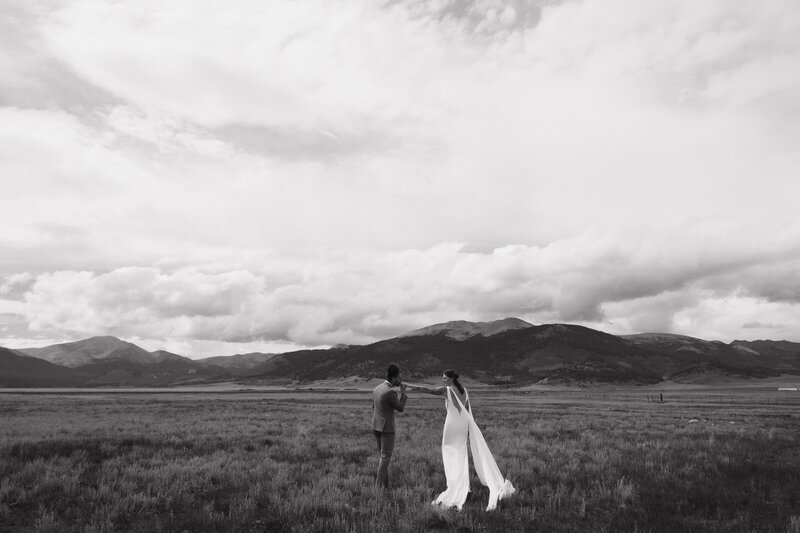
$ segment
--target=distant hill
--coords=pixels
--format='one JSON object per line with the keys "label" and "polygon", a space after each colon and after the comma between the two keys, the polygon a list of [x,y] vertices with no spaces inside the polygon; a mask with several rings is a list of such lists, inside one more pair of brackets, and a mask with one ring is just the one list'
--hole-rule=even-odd
{"label": "distant hill", "polygon": [[796,367],[798,357],[800,357],[800,343],[785,341],[760,340],[756,341],[742,341],[738,340],[731,343],[732,347],[742,352],[748,353],[757,357],[760,362],[781,371],[785,371],[789,372]]}
{"label": "distant hill", "polygon": [[235,375],[247,375],[255,368],[264,363],[277,354],[269,354],[254,352],[255,353],[238,354],[227,356],[216,356],[195,360],[196,363],[206,366],[217,366],[226,369]]}
{"label": "distant hill", "polygon": [[[67,375],[64,368],[74,370],[72,374],[80,376],[77,380],[80,385],[90,385],[161,386],[211,382],[229,379],[233,376],[226,368],[209,363],[203,364],[188,358],[163,350],[149,352],[136,345],[111,336],[100,336],[74,342],[59,344],[41,348],[30,348],[17,351],[32,359],[52,363],[55,368],[50,370],[50,375],[55,376],[59,371]],[[35,373],[28,377],[35,379]],[[20,375],[25,374],[20,369]]]}
{"label": "distant hill", "polygon": [[33,387],[48,387],[57,386],[64,387],[83,385],[90,376],[76,370],[63,367],[43,360],[28,356],[19,352],[0,347],[0,387],[14,387],[18,388]]}
{"label": "distant hill", "polygon": [[[755,344],[744,341],[735,341],[729,344],[718,341],[709,341],[686,336],[658,333],[648,333],[621,337],[636,346],[668,357],[671,364],[665,370],[664,379],[686,382],[699,382],[713,380],[719,376],[750,378],[763,378],[777,376],[783,373],[800,373],[800,344],[781,341],[759,341]],[[775,352],[778,345],[783,345],[788,348],[777,356]]]}
{"label": "distant hill", "polygon": [[161,386],[206,383],[233,380],[246,383],[280,382],[285,383],[356,377],[371,378],[382,377],[389,362],[400,364],[405,380],[412,381],[438,376],[447,368],[455,369],[464,376],[483,383],[512,385],[617,383],[622,384],[654,384],[665,381],[685,383],[705,383],[771,377],[786,374],[800,375],[800,344],[786,341],[735,341],[728,344],[672,334],[654,333],[617,336],[576,325],[558,324],[533,325],[514,317],[492,322],[455,321],[437,324],[364,346],[338,346],[328,349],[304,350],[280,354],[251,353],[194,360],[165,351],[149,352],[135,345],[113,337],[99,337],[41,348],[0,352],[0,386],[44,386],[67,385],[104,386]]}
{"label": "distant hill", "polygon": [[82,366],[77,369],[90,376],[84,383],[88,386],[170,386],[209,383],[230,380],[233,376],[227,369],[212,365],[203,365],[191,360],[183,358],[179,360],[169,360],[148,364],[144,364],[127,360],[113,360],[103,361]]}
{"label": "distant hill", "polygon": [[[358,376],[371,377],[382,376],[389,362],[400,364],[406,379],[410,380],[439,375],[444,369],[453,368],[460,373],[482,382],[495,384],[568,383],[576,384],[607,383],[650,384],[668,380],[687,382],[706,381],[714,377],[759,378],[789,373],[800,374],[800,350],[792,353],[790,345],[779,357],[772,355],[762,358],[737,346],[674,335],[659,334],[619,337],[576,325],[553,324],[505,329],[489,336],[479,332],[490,332],[482,323],[473,325],[458,322],[436,325],[373,344],[326,351],[304,351],[278,355],[262,366],[253,369],[267,376],[309,381],[337,377]],[[760,350],[774,346],[768,342]]]}
{"label": "distant hill", "polygon": [[490,336],[507,331],[532,327],[532,324],[517,318],[508,318],[491,322],[480,322],[454,321],[433,325],[406,333],[399,337],[428,336],[442,333],[448,337],[457,340],[463,340],[476,335]]}
{"label": "distant hill", "polygon": [[41,348],[28,348],[19,351],[27,355],[38,358],[67,367],[77,367],[93,363],[112,360],[121,360],[134,362],[146,365],[175,360],[186,359],[178,355],[161,350],[154,352],[149,352],[134,344],[124,341],[112,336],[99,336],[78,341],[54,345]]}

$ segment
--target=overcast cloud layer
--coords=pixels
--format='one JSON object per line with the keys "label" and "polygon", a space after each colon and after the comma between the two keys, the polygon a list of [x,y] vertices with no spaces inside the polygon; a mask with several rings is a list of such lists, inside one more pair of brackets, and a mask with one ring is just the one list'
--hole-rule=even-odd
{"label": "overcast cloud layer", "polygon": [[195,357],[371,342],[438,322],[518,317],[534,323],[571,322],[618,334],[659,331],[722,340],[767,338],[800,341],[800,65],[800,13],[794,0],[761,3],[732,0],[488,1],[304,1],[257,3],[245,1],[0,1],[0,345],[12,348],[43,345],[105,334]]}

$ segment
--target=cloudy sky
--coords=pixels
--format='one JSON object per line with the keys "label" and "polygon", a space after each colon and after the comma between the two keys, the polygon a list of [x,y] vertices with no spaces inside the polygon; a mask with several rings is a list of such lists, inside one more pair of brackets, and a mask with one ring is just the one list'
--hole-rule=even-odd
{"label": "cloudy sky", "polygon": [[438,322],[519,317],[533,323],[573,322],[616,334],[663,331],[717,340],[772,338],[800,341],[800,12],[795,0],[573,0],[423,0],[163,1],[0,0],[0,345],[14,349],[111,334],[150,349],[164,348],[193,357],[371,342]]}

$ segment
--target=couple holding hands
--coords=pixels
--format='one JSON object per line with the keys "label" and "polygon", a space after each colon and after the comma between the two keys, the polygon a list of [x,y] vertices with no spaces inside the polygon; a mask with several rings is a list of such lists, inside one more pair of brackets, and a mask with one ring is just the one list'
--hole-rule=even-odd
{"label": "couple holding hands", "polygon": [[[474,467],[481,483],[489,488],[489,499],[487,510],[495,509],[499,501],[513,494],[515,490],[511,482],[503,477],[472,415],[468,393],[458,380],[458,373],[453,370],[445,370],[442,377],[443,386],[434,388],[401,384],[399,366],[390,363],[387,370],[386,380],[374,389],[372,427],[380,454],[376,483],[385,488],[389,487],[388,469],[394,447],[395,436],[394,413],[403,411],[407,400],[406,391],[418,391],[445,397],[446,411],[442,441],[442,455],[447,487],[431,504],[447,508],[462,508],[470,491],[468,447],[472,454]],[[400,387],[400,394],[398,398],[395,387]]]}

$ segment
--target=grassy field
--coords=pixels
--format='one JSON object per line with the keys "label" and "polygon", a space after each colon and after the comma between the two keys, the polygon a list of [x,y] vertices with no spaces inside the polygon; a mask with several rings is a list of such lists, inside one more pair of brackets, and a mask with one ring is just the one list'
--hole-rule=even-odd
{"label": "grassy field", "polygon": [[118,531],[358,531],[717,531],[800,532],[800,394],[784,392],[668,393],[663,404],[644,391],[495,393],[475,390],[472,395],[474,414],[501,469],[520,491],[494,512],[484,512],[488,492],[473,478],[475,495],[461,512],[433,509],[429,502],[446,487],[439,452],[444,412],[443,399],[412,393],[406,412],[399,417],[396,450],[391,470],[394,489],[387,496],[373,486],[377,457],[369,427],[372,400],[369,392],[325,393],[321,392],[89,394],[0,394],[0,531],[85,532]]}

